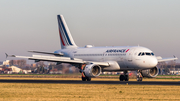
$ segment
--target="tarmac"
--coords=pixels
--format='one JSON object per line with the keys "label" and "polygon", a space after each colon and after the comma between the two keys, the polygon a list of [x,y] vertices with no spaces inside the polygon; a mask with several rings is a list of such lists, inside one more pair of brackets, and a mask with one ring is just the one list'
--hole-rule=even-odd
{"label": "tarmac", "polygon": [[121,84],[128,85],[126,84],[131,85],[180,85],[180,82],[162,81],[89,81],[73,80],[21,80],[15,79],[17,80],[11,79],[13,80],[9,79],[8,80],[2,79],[0,79],[0,83],[47,83],[62,84]]}

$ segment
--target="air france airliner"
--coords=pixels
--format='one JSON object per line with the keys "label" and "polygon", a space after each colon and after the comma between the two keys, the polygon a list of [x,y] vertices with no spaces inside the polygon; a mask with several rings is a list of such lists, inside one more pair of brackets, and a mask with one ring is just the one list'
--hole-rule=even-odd
{"label": "air france airliner", "polygon": [[42,61],[46,61],[55,62],[58,64],[57,65],[61,63],[67,63],[71,64],[75,66],[79,69],[82,74],[82,81],[91,81],[91,78],[96,77],[98,77],[101,73],[106,71],[109,72],[116,72],[123,71],[124,73],[119,76],[119,80],[122,81],[127,81],[129,80],[128,71],[138,71],[138,72],[141,76],[137,76],[137,81],[141,81],[143,80],[138,78],[143,77],[150,77],[148,78],[156,77],[158,74],[158,68],[157,66],[158,62],[169,61],[179,59],[176,57],[163,59],[162,57],[156,57],[153,52],[149,49],[145,47],[137,46],[123,46],[95,47],[91,45],[87,45],[84,47],[78,47],[75,43],[72,37],[64,18],[62,15],[57,15],[59,33],[61,46],[61,49],[54,52],[55,53],[46,52],[34,51],[30,51],[28,52],[44,54],[49,54],[48,56],[46,55],[34,55],[30,57],[26,56],[22,56],[10,55],[12,57],[22,58],[26,58],[30,60],[35,60],[35,62]]}

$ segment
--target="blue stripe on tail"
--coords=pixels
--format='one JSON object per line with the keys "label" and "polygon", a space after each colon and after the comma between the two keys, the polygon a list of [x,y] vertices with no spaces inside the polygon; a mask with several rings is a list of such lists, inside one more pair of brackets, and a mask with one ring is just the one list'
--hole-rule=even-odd
{"label": "blue stripe on tail", "polygon": [[60,22],[60,17],[58,17],[58,23],[59,21],[58,25],[59,23],[59,27],[61,34],[61,35],[65,43],[65,47],[67,45],[69,45],[65,36],[64,31],[62,27],[61,20]]}
{"label": "blue stripe on tail", "polygon": [[61,18],[59,14],[58,16],[59,20],[61,25],[62,25],[63,30],[68,41],[67,43],[70,43],[68,44],[73,45],[71,42],[71,41],[68,35],[63,23]]}

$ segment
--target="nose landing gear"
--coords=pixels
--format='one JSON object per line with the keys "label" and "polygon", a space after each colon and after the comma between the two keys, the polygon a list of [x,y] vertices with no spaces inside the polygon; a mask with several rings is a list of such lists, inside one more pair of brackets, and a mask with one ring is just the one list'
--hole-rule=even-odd
{"label": "nose landing gear", "polygon": [[137,72],[137,81],[142,81],[143,77],[139,69]]}

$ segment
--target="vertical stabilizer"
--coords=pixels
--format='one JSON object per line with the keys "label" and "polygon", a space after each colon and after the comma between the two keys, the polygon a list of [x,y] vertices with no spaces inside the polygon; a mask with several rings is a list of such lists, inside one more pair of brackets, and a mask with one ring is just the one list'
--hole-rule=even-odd
{"label": "vertical stabilizer", "polygon": [[77,47],[72,37],[67,25],[65,21],[63,16],[61,15],[57,15],[59,29],[59,33],[61,46],[61,49],[68,48],[76,48]]}

